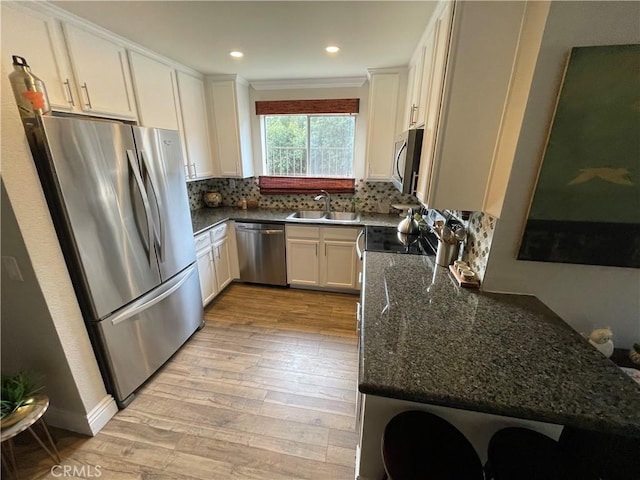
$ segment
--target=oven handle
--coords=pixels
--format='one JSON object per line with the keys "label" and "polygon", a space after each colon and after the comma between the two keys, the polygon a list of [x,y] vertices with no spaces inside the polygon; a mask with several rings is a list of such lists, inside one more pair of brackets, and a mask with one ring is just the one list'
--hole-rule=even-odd
{"label": "oven handle", "polygon": [[364,235],[366,230],[362,229],[358,235],[356,239],[356,244],[355,244],[358,257],[361,260],[363,260],[363,255],[364,245],[362,249],[360,249],[360,240]]}

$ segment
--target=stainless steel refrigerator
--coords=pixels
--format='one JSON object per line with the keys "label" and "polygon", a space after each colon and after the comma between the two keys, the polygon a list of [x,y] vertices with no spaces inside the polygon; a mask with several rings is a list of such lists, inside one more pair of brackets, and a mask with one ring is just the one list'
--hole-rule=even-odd
{"label": "stainless steel refrigerator", "polygon": [[41,117],[36,124],[26,128],[34,157],[74,286],[107,387],[122,408],[129,403],[135,390],[175,353],[203,322],[203,313],[180,141],[178,132],[138,127],[116,122],[59,117]]}

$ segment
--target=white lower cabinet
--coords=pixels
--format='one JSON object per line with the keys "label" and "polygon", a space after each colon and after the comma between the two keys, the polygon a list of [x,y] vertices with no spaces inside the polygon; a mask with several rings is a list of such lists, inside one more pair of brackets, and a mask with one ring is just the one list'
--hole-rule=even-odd
{"label": "white lower cabinet", "polygon": [[319,286],[319,259],[318,254],[319,240],[295,238],[291,238],[287,237],[286,245],[287,259],[287,277],[289,285],[308,286]]}
{"label": "white lower cabinet", "polygon": [[211,248],[197,252],[197,261],[203,305],[205,305],[215,297],[218,292],[214,264],[213,252],[212,252]]}
{"label": "white lower cabinet", "polygon": [[[324,260],[321,273],[321,284],[327,287],[334,288],[357,289],[357,256],[355,246],[355,236],[352,240],[336,240],[324,239]],[[355,233],[357,237],[357,231]]]}
{"label": "white lower cabinet", "polygon": [[319,287],[328,289],[359,290],[358,273],[361,262],[356,253],[356,240],[360,229],[351,227],[326,227],[286,225],[287,273],[288,283],[293,286],[310,287]]}
{"label": "white lower cabinet", "polygon": [[218,292],[217,283],[215,272],[214,261],[210,231],[207,231],[195,237],[196,256],[199,275],[203,306],[213,299]]}
{"label": "white lower cabinet", "polygon": [[196,236],[195,241],[196,253],[203,305],[207,304],[231,282],[233,278],[237,278],[238,264],[237,251],[235,245],[235,230],[228,222],[216,226]]}
{"label": "white lower cabinet", "polygon": [[230,283],[232,279],[230,263],[229,244],[229,239],[225,236],[223,239],[214,243],[212,251],[214,260],[215,273],[218,291],[220,291]]}

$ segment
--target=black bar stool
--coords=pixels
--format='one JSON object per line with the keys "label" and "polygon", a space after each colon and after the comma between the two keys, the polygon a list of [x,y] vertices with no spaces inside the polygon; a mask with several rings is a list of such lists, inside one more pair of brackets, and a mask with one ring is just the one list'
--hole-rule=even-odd
{"label": "black bar stool", "polygon": [[385,427],[382,442],[382,453],[385,472],[389,480],[425,480],[429,479],[446,480],[480,480],[484,479],[482,464],[472,445],[460,431],[447,421],[435,415],[421,411],[409,411],[398,414]]}
{"label": "black bar stool", "polygon": [[640,439],[626,437],[565,427],[558,442],[540,433],[525,428],[511,427],[496,432],[490,441],[488,449],[488,459],[485,465],[486,480],[637,480],[640,476]]}

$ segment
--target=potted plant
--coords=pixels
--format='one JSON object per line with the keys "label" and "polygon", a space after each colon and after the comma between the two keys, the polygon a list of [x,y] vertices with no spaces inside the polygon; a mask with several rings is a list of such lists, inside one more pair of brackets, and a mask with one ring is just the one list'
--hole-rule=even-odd
{"label": "potted plant", "polygon": [[357,212],[360,206],[363,202],[359,197],[353,196],[350,201],[350,211],[355,212]]}
{"label": "potted plant", "polygon": [[28,411],[28,406],[33,402],[35,394],[44,387],[38,386],[33,375],[25,371],[22,371],[12,375],[2,375],[0,382],[0,418],[3,429],[14,424],[22,418]]}

